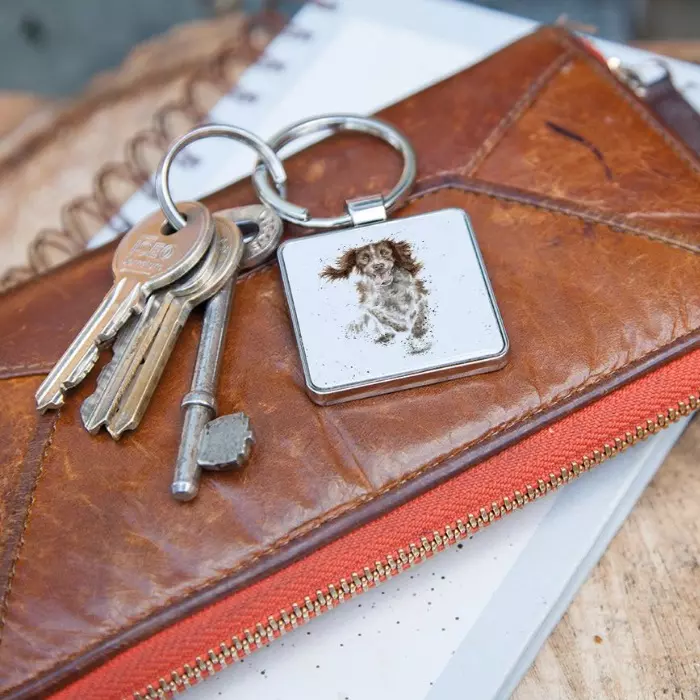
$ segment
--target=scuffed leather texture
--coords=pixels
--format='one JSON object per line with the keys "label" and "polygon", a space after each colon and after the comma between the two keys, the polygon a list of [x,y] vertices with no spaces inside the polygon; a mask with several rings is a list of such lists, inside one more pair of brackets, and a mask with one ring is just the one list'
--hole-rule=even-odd
{"label": "scuffed leather texture", "polygon": [[[696,345],[700,336],[699,169],[695,155],[660,125],[643,104],[563,30],[542,29],[474,67],[387,109],[381,116],[402,129],[417,149],[420,175],[413,195],[398,217],[457,206],[470,214],[511,342],[511,363],[498,372],[331,407],[318,407],[307,398],[277,266],[267,266],[238,281],[219,391],[220,413],[246,410],[259,437],[251,460],[241,473],[206,475],[198,499],[185,505],[174,502],[168,492],[180,430],[179,399],[190,383],[200,319],[188,323],[139,430],[116,443],[104,434],[92,437],[81,428],[79,402],[94,389],[94,376],[72,394],[59,415],[36,416],[31,405],[35,387],[110,285],[111,248],[95,252],[9,294],[0,307],[0,406],[3,463],[0,479],[10,497],[2,509],[0,693],[25,698],[68,680],[146,634],[259,577],[458,472],[561,415]],[[345,199],[390,188],[401,168],[397,157],[374,139],[347,135],[320,143],[289,161],[290,197],[321,215],[336,213]],[[246,183],[213,195],[208,202],[213,209],[252,202],[252,191]],[[307,233],[289,226],[290,236]]]}

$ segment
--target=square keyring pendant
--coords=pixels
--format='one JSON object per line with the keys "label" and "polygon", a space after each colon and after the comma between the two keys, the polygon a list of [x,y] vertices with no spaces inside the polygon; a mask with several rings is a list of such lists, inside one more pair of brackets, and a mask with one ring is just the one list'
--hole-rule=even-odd
{"label": "square keyring pendant", "polygon": [[402,390],[500,369],[506,364],[510,346],[476,240],[466,213],[459,209],[446,209],[424,214],[328,232],[287,241],[279,248],[278,255],[284,286],[303,367],[308,393],[314,402],[325,405]]}

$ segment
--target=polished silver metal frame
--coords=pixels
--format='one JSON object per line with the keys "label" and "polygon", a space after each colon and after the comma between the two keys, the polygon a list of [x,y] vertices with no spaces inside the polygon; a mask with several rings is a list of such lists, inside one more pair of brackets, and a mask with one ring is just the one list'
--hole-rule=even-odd
{"label": "polished silver metal frame", "polygon": [[[428,385],[459,378],[494,371],[502,368],[507,364],[510,351],[510,344],[480,250],[468,217],[463,210],[458,209],[464,220],[476,257],[482,280],[490,302],[494,320],[503,341],[502,349],[496,353],[464,361],[427,367],[420,371],[398,372],[390,376],[338,385],[330,389],[322,388],[315,385],[312,378],[294,298],[294,291],[285,259],[285,252],[289,247],[309,238],[288,240],[278,248],[278,260],[304,374],[307,393],[314,402],[320,405],[329,405]],[[366,237],[374,230],[381,237],[380,229],[388,222],[380,222],[353,229]],[[337,230],[314,235],[315,239],[336,236],[341,232]],[[421,217],[429,216],[435,212],[394,220],[406,222]]]}

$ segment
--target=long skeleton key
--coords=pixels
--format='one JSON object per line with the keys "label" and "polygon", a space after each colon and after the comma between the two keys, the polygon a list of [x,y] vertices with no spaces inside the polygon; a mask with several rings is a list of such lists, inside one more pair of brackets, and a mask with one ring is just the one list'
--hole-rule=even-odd
{"label": "long skeleton key", "polygon": [[241,232],[234,223],[225,219],[216,219],[217,241],[218,255],[213,273],[200,276],[200,283],[196,285],[186,294],[181,295],[173,294],[173,298],[162,316],[154,339],[120,403],[118,411],[107,423],[107,429],[116,440],[127,430],[132,430],[137,427],[146,410],[181,330],[194,307],[208,299],[219,291],[231,277],[240,264],[244,246]]}
{"label": "long skeleton key", "polygon": [[187,224],[174,235],[165,235],[162,230],[162,216],[160,212],[155,213],[126,233],[115,253],[112,266],[115,282],[97,309],[40,386],[36,394],[37,408],[41,411],[60,407],[64,401],[64,393],[81,382],[97,361],[101,346],[110,341],[133,313],[139,313],[149,295],[155,290],[170,284],[194,267],[207,249],[213,236],[213,224],[208,210],[200,203],[187,203],[179,205],[187,216]]}
{"label": "long skeleton key", "polygon": [[133,318],[128,325],[128,337],[122,340],[123,329],[117,337],[114,348],[114,357],[103,369],[98,378],[96,391],[84,401],[81,407],[81,415],[85,428],[94,435],[117,411],[120,399],[128,387],[157,332],[164,316],[174,296],[189,294],[201,284],[201,278],[212,274],[218,257],[218,241],[213,241],[204,257],[196,267],[173,285],[156,292],[149,298],[144,310],[137,320]]}
{"label": "long skeleton key", "polygon": [[[183,399],[184,418],[180,446],[170,491],[176,500],[189,501],[197,495],[201,470],[205,469],[218,471],[240,467],[248,458],[254,439],[246,413],[235,413],[216,418],[217,407],[215,395],[224,344],[234,294],[237,272],[230,281],[207,303],[190,391]],[[255,267],[266,260],[278,246],[283,231],[282,220],[268,206],[250,205],[218,212],[215,218],[224,217],[234,221],[251,221],[257,225],[258,232],[251,241],[246,241],[244,254],[239,267],[241,271]]]}

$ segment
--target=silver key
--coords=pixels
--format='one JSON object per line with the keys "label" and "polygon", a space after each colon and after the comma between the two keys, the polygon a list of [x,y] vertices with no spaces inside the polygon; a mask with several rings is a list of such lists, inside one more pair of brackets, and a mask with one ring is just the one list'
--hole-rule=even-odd
{"label": "silver key", "polygon": [[[231,280],[207,303],[190,391],[182,400],[184,415],[182,434],[171,490],[174,499],[188,502],[198,494],[201,469],[221,471],[240,467],[247,461],[254,442],[254,435],[246,413],[235,413],[216,418],[216,388],[237,277],[235,273]],[[240,266],[241,271],[255,267],[265,261],[277,248],[283,232],[282,220],[269,208],[259,204],[217,212],[215,218],[223,216],[234,221],[251,221],[257,225],[258,233],[246,243]]]}
{"label": "silver key", "polygon": [[80,408],[81,419],[86,430],[92,434],[97,433],[100,427],[111,413],[116,410],[120,396],[124,389],[124,385],[132,371],[133,364],[141,359],[136,359],[139,347],[150,342],[155,331],[153,321],[159,310],[162,300],[161,294],[157,293],[149,297],[143,312],[138,317],[132,316],[117,336],[112,347],[113,356],[109,363],[104,366],[98,376],[95,392],[86,398]]}
{"label": "silver key", "polygon": [[123,357],[124,352],[131,342],[139,321],[142,316],[131,316],[122,328],[118,333],[112,346],[112,359],[101,369],[97,379],[95,392],[86,398],[83,402],[80,410],[84,425],[94,410],[106,386],[110,381]]}
{"label": "silver key", "polygon": [[176,294],[188,294],[200,284],[200,277],[212,275],[218,253],[217,249],[211,250],[211,254],[207,253],[194,269],[173,285],[158,291],[150,297],[142,314],[132,323],[128,324],[128,337],[122,340],[122,330],[115,341],[115,355],[110,363],[104,367],[98,379],[96,391],[84,401],[80,411],[85,428],[93,435],[116,413],[121,398],[136,373],[156,334],[169,305]]}
{"label": "silver key", "polygon": [[98,359],[101,346],[111,340],[132,314],[141,312],[147,298],[154,290],[170,284],[191,269],[199,261],[211,242],[213,231],[212,219],[206,208],[197,202],[179,205],[188,216],[187,225],[172,236],[165,235],[162,229],[162,215],[157,212],[127,232],[116,250],[112,265],[115,282],[97,309],[40,386],[35,397],[39,411],[57,408],[63,404],[65,391],[78,385],[90,371]]}
{"label": "silver key", "polygon": [[239,265],[243,250],[243,241],[240,231],[236,225],[223,219],[216,219],[218,254],[213,274],[201,277],[201,283],[184,295],[174,294],[172,301],[163,315],[158,330],[144,358],[120,403],[118,411],[107,423],[107,429],[116,440],[127,430],[132,430],[136,428],[145,412],[181,330],[193,308],[218,292],[231,277]]}

